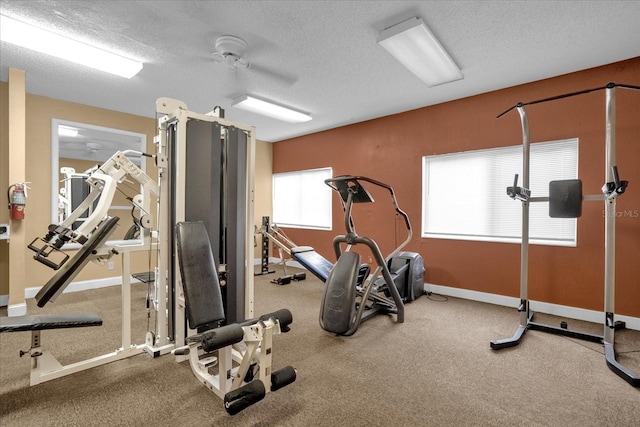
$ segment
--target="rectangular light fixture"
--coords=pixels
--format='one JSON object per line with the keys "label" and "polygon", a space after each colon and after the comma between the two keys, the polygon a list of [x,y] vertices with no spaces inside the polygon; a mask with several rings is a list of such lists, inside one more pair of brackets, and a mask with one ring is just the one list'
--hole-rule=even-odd
{"label": "rectangular light fixture", "polygon": [[464,75],[443,47],[421,19],[414,17],[381,31],[377,42],[396,58],[402,64],[430,87],[462,79]]}
{"label": "rectangular light fixture", "polygon": [[72,39],[22,22],[0,14],[0,40],[39,52],[47,54],[93,68],[127,78],[132,78],[142,69],[143,64]]}
{"label": "rectangular light fixture", "polygon": [[60,136],[73,137],[77,137],[78,135],[78,131],[76,128],[66,127],[68,126],[59,125],[58,128],[58,135]]}
{"label": "rectangular light fixture", "polygon": [[282,106],[269,101],[257,98],[251,95],[243,95],[232,100],[232,107],[234,107],[266,116],[291,123],[300,123],[309,121],[313,118],[309,114],[300,112],[287,107]]}

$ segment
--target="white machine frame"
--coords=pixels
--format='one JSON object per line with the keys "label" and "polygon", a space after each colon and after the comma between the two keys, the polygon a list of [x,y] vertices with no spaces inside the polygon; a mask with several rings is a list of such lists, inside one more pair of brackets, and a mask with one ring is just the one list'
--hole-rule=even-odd
{"label": "white machine frame", "polygon": [[[186,188],[186,125],[189,120],[197,120],[207,122],[216,122],[225,127],[237,127],[248,134],[248,145],[246,169],[248,173],[245,206],[245,226],[247,238],[245,244],[245,281],[244,285],[245,295],[244,308],[246,317],[251,318],[254,314],[253,246],[252,234],[248,231],[253,230],[254,208],[255,128],[218,117],[212,114],[202,114],[189,111],[185,103],[171,98],[159,98],[156,103],[156,111],[163,115],[158,122],[159,135],[158,152],[163,154],[166,159],[168,155],[168,138],[167,131],[170,124],[177,124],[177,149],[175,161],[177,174],[174,178],[175,188]],[[174,341],[177,346],[184,345],[186,336],[185,309],[185,302],[181,279],[176,273],[176,297],[174,303],[175,316],[174,325],[175,336]],[[156,289],[158,296],[158,311],[164,313],[169,308],[165,305],[168,300],[167,288],[168,257],[159,258],[158,270],[165,273],[156,278]],[[174,203],[176,222],[185,221],[185,192],[176,192]],[[173,227],[169,222],[170,216],[168,204],[164,204],[164,212],[159,213],[159,230],[169,230]],[[169,193],[168,174],[160,174],[161,200],[168,200]],[[165,234],[158,240],[160,253],[171,253],[169,235]],[[162,325],[158,325],[158,344],[163,345],[169,342],[169,330]],[[177,259],[172,266],[174,272],[179,272]]]}
{"label": "white machine frame", "polygon": [[[177,347],[185,345],[186,331],[184,298],[179,277],[176,284],[168,283],[168,269],[173,249],[169,244],[173,226],[169,221],[169,182],[166,131],[168,123],[178,123],[177,158],[172,160],[176,163],[176,188],[184,188],[185,168],[186,122],[192,119],[215,122],[227,127],[235,126],[248,134],[248,152],[246,169],[249,173],[246,191],[246,223],[247,237],[245,259],[246,277],[244,306],[248,318],[253,316],[253,248],[250,232],[253,228],[254,173],[255,151],[255,128],[210,115],[190,112],[182,102],[168,98],[160,98],[157,102],[157,112],[164,115],[158,121],[159,136],[155,139],[157,153],[152,156],[155,160],[159,175],[157,183],[126,157],[133,151],[117,152],[87,178],[87,183],[94,188],[88,197],[57,226],[64,231],[64,238],[54,233],[40,239],[44,244],[39,247],[34,247],[35,239],[30,246],[48,265],[57,270],[66,258],[58,266],[47,257],[52,253],[61,252],[65,243],[85,243],[106,217],[118,184],[128,177],[140,183],[141,192],[133,198],[133,204],[141,210],[141,239],[132,244],[121,242],[111,245],[107,243],[103,245],[90,256],[91,261],[103,264],[115,254],[122,255],[122,334],[121,347],[110,353],[64,366],[48,351],[42,347],[42,330],[33,330],[30,352],[32,362],[30,384],[34,385],[146,352],[155,357],[171,352]],[[158,264],[155,270],[154,291],[152,303],[156,313],[155,333],[148,331],[143,344],[133,344],[131,336],[131,269],[130,254],[134,252],[158,250]],[[246,334],[249,344],[248,352],[253,357],[260,357],[266,370],[270,365],[270,356],[260,354],[259,346],[271,345],[271,337],[274,332],[273,324],[262,328],[249,327]],[[178,220],[184,220],[184,192],[175,194],[175,206]],[[98,201],[91,214],[76,230],[71,230],[71,226],[88,207]],[[173,317],[168,311],[169,290],[174,284],[176,289]],[[156,220],[151,213],[151,195],[158,198],[156,231],[151,231]],[[195,364],[194,373],[199,377],[204,376]],[[170,324],[175,332],[175,336],[169,336]],[[215,380],[205,381],[211,389]],[[223,355],[221,365],[229,363]],[[180,356],[178,361],[186,360],[186,356]],[[221,354],[226,354],[231,350],[226,348]],[[234,356],[238,358],[241,353],[236,351]],[[226,390],[228,386],[222,386],[221,390]],[[177,271],[177,261],[173,268]]]}
{"label": "white machine frame", "polygon": [[[157,184],[127,157],[130,151],[116,153],[86,179],[93,189],[88,197],[69,215],[61,222],[60,227],[70,230],[71,226],[86,209],[98,200],[94,210],[78,229],[65,235],[69,243],[84,243],[106,216],[118,184],[127,177],[132,178],[140,184],[141,192],[133,198],[133,204],[143,212],[140,222],[146,229],[141,234],[141,239],[134,244],[105,244],[96,250],[90,257],[95,263],[104,264],[114,255],[119,254],[122,258],[122,284],[121,289],[122,305],[121,347],[113,352],[68,365],[62,365],[53,354],[42,347],[42,330],[32,331],[32,339],[30,351],[31,365],[30,384],[34,385],[145,352],[155,356],[169,352],[174,345],[154,346],[153,342],[146,340],[144,344],[136,344],[132,342],[131,331],[131,266],[130,257],[132,252],[153,250],[157,248],[157,243],[153,241],[149,229],[154,221],[151,211],[151,195],[158,196],[160,192]],[[46,257],[52,251],[57,251],[58,240],[61,236],[54,236],[49,240],[42,239],[45,244],[35,258],[42,254]],[[54,300],[62,290],[61,288],[51,300]]]}
{"label": "white machine frame", "polygon": [[[104,263],[115,254],[122,255],[122,346],[114,352],[64,366],[49,352],[42,347],[42,330],[50,329],[96,326],[102,325],[102,320],[95,314],[26,316],[0,319],[0,332],[32,331],[32,339],[29,354],[31,358],[30,384],[34,385],[145,352],[155,357],[172,351],[179,363],[189,359],[193,374],[209,389],[221,398],[228,413],[232,415],[261,400],[268,392],[277,390],[295,381],[296,371],[289,366],[272,373],[273,335],[288,331],[292,318],[290,311],[285,309],[248,321],[253,315],[253,224],[255,129],[214,116],[189,112],[183,102],[161,97],[157,103],[157,112],[165,114],[158,122],[157,154],[134,153],[154,158],[159,172],[158,184],[126,157],[131,151],[117,152],[87,177],[86,181],[92,188],[88,196],[59,224],[51,224],[46,236],[34,240],[29,246],[36,254],[35,259],[58,271],[36,295],[37,304],[41,307],[58,297],[88,261]],[[148,295],[148,310],[155,309],[155,331],[147,331],[144,344],[131,344],[131,252],[157,249],[158,258],[153,280],[153,295]],[[107,240],[117,225],[118,218],[107,216],[117,187],[127,176],[140,183],[141,193],[132,198],[132,204],[142,212],[138,221],[142,238],[134,244],[110,244]],[[191,257],[203,255],[203,259],[194,263],[198,267],[210,260],[207,270],[187,274],[179,261],[186,247],[192,250]],[[200,201],[206,192],[214,196],[202,205],[194,202],[187,208],[187,182],[199,184],[202,179],[211,185],[188,195]],[[187,173],[187,124],[191,119],[212,124],[193,123],[193,149],[188,154],[196,166]],[[183,241],[173,240],[187,220],[197,227],[195,234]],[[66,243],[79,243],[80,248],[70,261],[62,249]],[[185,281],[198,290],[191,293],[191,312],[187,308]],[[90,207],[94,208],[75,231],[71,225]],[[157,197],[157,222],[150,212],[151,196]],[[218,259],[215,263],[211,241],[219,240]],[[203,294],[198,286],[208,286],[215,294]],[[222,297],[221,285],[226,287],[226,306]],[[210,163],[200,164],[199,159],[209,156]],[[217,148],[210,151],[200,151],[202,147]],[[224,314],[231,307],[232,319]],[[190,326],[199,330],[187,330],[187,317]],[[63,258],[56,263],[54,254]],[[216,294],[220,302],[210,300]],[[203,324],[193,320],[205,318]],[[220,326],[225,319],[230,324]],[[205,245],[209,253],[201,251]]]}
{"label": "white machine frame", "polygon": [[[279,321],[273,319],[268,319],[252,325],[243,326],[244,336],[242,343],[226,346],[213,353],[205,353],[201,344],[196,342],[190,343],[186,346],[175,350],[176,356],[179,362],[181,358],[180,353],[188,354],[190,365],[194,374],[202,383],[219,397],[224,398],[227,393],[239,389],[243,384],[249,369],[255,364],[260,369],[254,375],[262,381],[266,391],[271,389],[271,370],[272,352],[268,350],[272,348],[273,335],[281,333]],[[212,367],[217,366],[218,373],[212,373]]]}

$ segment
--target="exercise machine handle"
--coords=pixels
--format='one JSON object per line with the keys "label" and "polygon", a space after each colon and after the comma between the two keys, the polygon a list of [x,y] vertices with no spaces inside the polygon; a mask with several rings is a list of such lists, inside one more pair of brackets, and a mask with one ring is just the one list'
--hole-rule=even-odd
{"label": "exercise machine handle", "polygon": [[518,186],[518,174],[515,174],[513,186],[511,187],[507,187],[506,191],[508,196],[515,200],[528,201],[531,195],[531,190]]}
{"label": "exercise machine handle", "polygon": [[602,186],[602,191],[605,196],[607,200],[611,200],[624,193],[628,185],[628,181],[621,181],[619,178],[617,166],[612,166],[611,169],[613,181],[605,183],[603,187]]}
{"label": "exercise machine handle", "polygon": [[389,192],[394,206],[395,212],[403,218],[407,231],[407,236],[405,240],[388,255],[386,259],[389,260],[396,256],[412,239],[412,229],[409,217],[399,206],[393,188],[386,184],[376,180],[367,177],[359,176],[344,175],[325,180],[325,183],[340,194],[342,199],[343,208],[345,212],[345,226],[347,231],[346,242],[355,241],[358,237],[354,230],[353,223],[351,216],[351,208],[353,203],[362,202],[373,202],[373,197],[361,186],[360,181],[364,181],[385,189]]}
{"label": "exercise machine handle", "polygon": [[[347,203],[347,194],[344,189],[347,188],[356,187],[363,190],[363,193],[359,193],[360,198],[352,200],[355,202],[371,202],[374,200],[367,191],[360,185],[359,181],[364,181],[385,189],[389,191],[396,213],[403,217],[407,229],[411,238],[412,230],[408,215],[399,207],[393,188],[389,185],[371,178],[360,176],[343,175],[328,179],[323,182],[327,185],[340,194],[344,203]],[[349,183],[353,184],[350,187]]]}

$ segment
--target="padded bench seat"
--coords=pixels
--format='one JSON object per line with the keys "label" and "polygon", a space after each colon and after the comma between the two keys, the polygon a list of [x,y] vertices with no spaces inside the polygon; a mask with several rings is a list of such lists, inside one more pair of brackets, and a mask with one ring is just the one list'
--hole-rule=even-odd
{"label": "padded bench seat", "polygon": [[310,246],[300,246],[291,248],[291,254],[294,260],[298,261],[302,266],[311,272],[317,277],[325,283],[330,272],[334,265],[333,263],[332,263],[317,252]]}
{"label": "padded bench seat", "polygon": [[10,317],[0,317],[0,333],[7,332],[36,331],[51,329],[74,328],[80,327],[99,326],[103,323],[101,318],[97,314],[88,313],[86,314],[64,314],[42,315],[29,315]]}

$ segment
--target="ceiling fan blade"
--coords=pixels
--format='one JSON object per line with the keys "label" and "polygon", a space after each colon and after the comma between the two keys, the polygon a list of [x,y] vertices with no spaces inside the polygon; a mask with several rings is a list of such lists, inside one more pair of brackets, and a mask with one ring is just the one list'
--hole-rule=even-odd
{"label": "ceiling fan blade", "polygon": [[250,63],[246,57],[237,56],[231,53],[215,52],[213,54],[213,58],[215,62],[225,65],[228,69],[232,70],[248,68],[250,65]]}
{"label": "ceiling fan blade", "polygon": [[260,74],[270,79],[275,81],[280,84],[287,87],[293,86],[298,80],[298,76],[290,73],[279,71],[253,63],[251,63],[249,67],[250,71]]}

